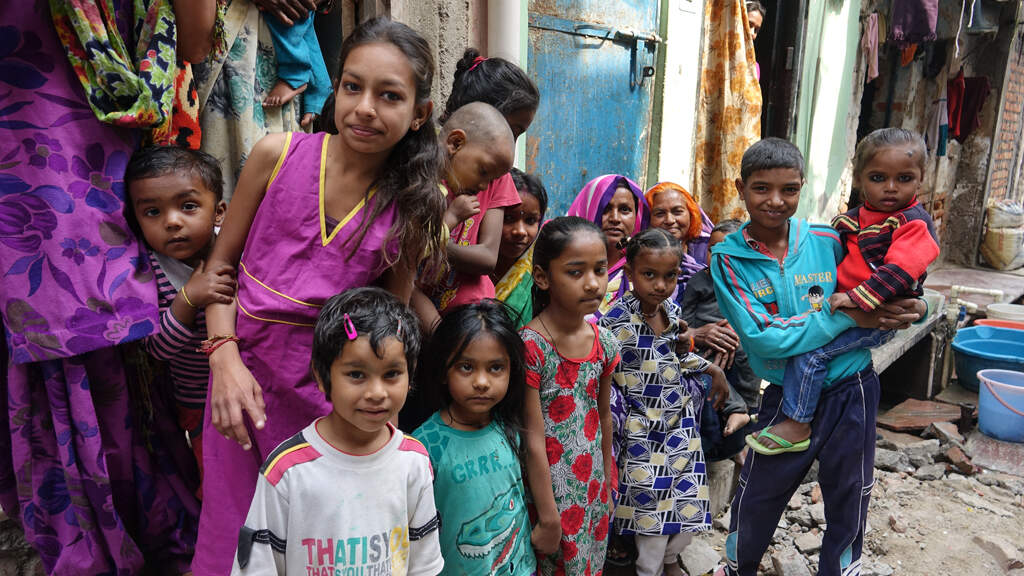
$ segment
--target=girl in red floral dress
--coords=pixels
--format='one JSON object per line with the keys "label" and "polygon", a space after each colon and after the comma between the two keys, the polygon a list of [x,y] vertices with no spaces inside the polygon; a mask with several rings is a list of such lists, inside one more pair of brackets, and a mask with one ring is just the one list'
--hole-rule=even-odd
{"label": "girl in red floral dress", "polygon": [[591,221],[576,217],[560,217],[544,225],[534,247],[534,318],[520,332],[526,345],[527,385],[524,407],[527,478],[538,518],[530,538],[538,556],[538,569],[542,575],[595,576],[601,574],[605,558],[609,518],[609,487],[612,441],[610,403],[611,375],[619,361],[618,342],[610,332],[587,322],[584,317],[596,311],[606,291],[608,266],[604,235]]}

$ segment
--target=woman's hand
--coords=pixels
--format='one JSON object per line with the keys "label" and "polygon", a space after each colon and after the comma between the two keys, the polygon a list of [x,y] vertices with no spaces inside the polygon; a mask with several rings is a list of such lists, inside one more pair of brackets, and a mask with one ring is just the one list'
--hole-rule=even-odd
{"label": "woman's hand", "polygon": [[561,536],[561,531],[560,518],[556,516],[555,518],[546,520],[540,520],[533,528],[531,535],[531,543],[533,547],[539,555],[550,555],[558,552]]}
{"label": "woman's hand", "polygon": [[212,380],[210,388],[211,424],[226,438],[238,442],[245,451],[253,447],[245,425],[243,411],[247,412],[256,429],[263,429],[266,420],[264,403],[260,386],[241,360],[236,343],[230,341],[220,346],[210,357]]}
{"label": "woman's hand", "polygon": [[316,0],[252,0],[261,11],[267,12],[275,17],[282,23],[288,26],[292,26],[295,22],[303,19],[316,9],[317,5]]}
{"label": "woman's hand", "polygon": [[692,338],[697,349],[711,351],[709,355],[714,363],[724,370],[729,369],[732,365],[736,350],[739,345],[739,339],[727,320],[723,319],[715,323],[689,329],[679,337],[680,343],[687,343]]}

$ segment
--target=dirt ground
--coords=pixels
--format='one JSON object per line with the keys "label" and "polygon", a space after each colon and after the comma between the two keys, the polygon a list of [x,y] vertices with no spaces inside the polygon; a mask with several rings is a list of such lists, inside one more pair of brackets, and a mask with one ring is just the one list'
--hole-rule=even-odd
{"label": "dirt ground", "polygon": [[[875,470],[876,484],[872,494],[864,552],[863,576],[935,576],[945,574],[988,576],[1008,573],[993,554],[991,544],[978,542],[975,537],[1002,542],[1007,553],[1024,562],[1024,478],[1001,473],[983,472],[971,477],[950,473],[940,480],[922,481],[904,473]],[[774,542],[766,554],[760,573],[769,576],[789,576],[776,573],[771,561],[772,554],[794,549],[792,539],[806,532],[820,531],[821,526],[807,527],[793,520],[801,516],[801,510],[815,506],[816,491],[813,484],[805,484],[800,490],[805,493],[790,504]],[[696,539],[723,555],[726,530],[717,528]],[[811,574],[815,573],[816,553],[803,554]],[[608,571],[608,576],[632,576],[632,569],[615,568]],[[1015,576],[1024,576],[1024,570],[1009,572]]]}

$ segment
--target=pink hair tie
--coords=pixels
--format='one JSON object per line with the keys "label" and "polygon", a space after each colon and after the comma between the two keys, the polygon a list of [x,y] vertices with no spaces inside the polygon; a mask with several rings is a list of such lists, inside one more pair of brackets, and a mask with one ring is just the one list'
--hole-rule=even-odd
{"label": "pink hair tie", "polygon": [[473,63],[469,69],[466,71],[468,72],[473,70],[481,63],[487,60],[488,60],[488,58],[480,56],[476,56],[478,57],[474,58]]}
{"label": "pink hair tie", "polygon": [[357,331],[348,313],[345,313],[343,317],[343,321],[346,335],[349,340],[356,340],[359,336]]}

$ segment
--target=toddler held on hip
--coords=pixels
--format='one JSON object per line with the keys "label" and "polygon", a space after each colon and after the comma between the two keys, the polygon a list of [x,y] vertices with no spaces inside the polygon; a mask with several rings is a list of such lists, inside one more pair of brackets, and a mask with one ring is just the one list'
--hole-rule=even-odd
{"label": "toddler held on hip", "polygon": [[[829,314],[841,309],[859,309],[869,313],[895,300],[922,296],[927,267],[940,255],[932,218],[916,199],[922,185],[927,152],[923,138],[914,132],[897,128],[884,128],[872,132],[858,144],[854,158],[854,184],[864,204],[836,217],[831,224],[839,233],[845,256],[837,267],[837,289],[828,299]],[[877,346],[891,339],[895,331],[854,327],[845,331],[827,345],[788,360],[784,380],[783,413],[789,418],[755,435],[747,436],[747,444],[759,453],[769,455],[807,449],[811,426],[830,360],[852,350]],[[820,286],[811,286],[805,296],[816,310],[823,309],[824,291]]]}

